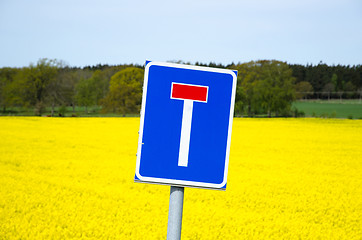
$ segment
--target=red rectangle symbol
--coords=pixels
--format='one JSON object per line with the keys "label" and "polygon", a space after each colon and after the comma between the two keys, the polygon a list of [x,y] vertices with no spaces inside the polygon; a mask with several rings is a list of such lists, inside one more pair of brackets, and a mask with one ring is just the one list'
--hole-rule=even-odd
{"label": "red rectangle symbol", "polygon": [[172,83],[171,96],[172,99],[191,100],[203,102],[207,102],[208,92],[208,86],[195,85],[176,83]]}

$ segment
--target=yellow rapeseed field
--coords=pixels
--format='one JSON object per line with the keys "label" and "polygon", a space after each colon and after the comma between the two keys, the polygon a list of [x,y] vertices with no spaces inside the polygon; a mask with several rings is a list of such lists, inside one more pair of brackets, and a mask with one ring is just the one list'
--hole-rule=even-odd
{"label": "yellow rapeseed field", "polygon": [[[135,169],[139,122],[139,118],[48,118],[26,117],[0,117],[0,239],[166,239],[169,187],[133,182]],[[362,239],[362,120],[303,119],[234,119],[227,191],[222,191],[186,188],[185,193],[182,233],[182,239]]]}

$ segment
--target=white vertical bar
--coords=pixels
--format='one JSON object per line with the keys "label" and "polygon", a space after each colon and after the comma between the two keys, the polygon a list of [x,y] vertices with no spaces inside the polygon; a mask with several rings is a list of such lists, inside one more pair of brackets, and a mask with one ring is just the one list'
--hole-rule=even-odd
{"label": "white vertical bar", "polygon": [[188,165],[189,148],[190,144],[191,124],[192,120],[193,104],[193,100],[184,100],[181,131],[180,144],[179,154],[178,165],[179,166],[187,167]]}
{"label": "white vertical bar", "polygon": [[181,187],[171,186],[170,194],[169,209],[168,221],[167,236],[167,240],[180,240],[181,238],[182,215],[183,211],[184,188],[185,187]]}

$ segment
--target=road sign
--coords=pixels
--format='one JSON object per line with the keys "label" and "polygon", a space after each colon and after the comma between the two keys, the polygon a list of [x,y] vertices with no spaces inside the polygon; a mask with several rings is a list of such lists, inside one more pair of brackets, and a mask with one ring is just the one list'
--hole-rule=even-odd
{"label": "road sign", "polygon": [[236,87],[236,71],[196,66],[156,62],[146,62],[145,70],[139,137],[135,181],[183,186],[222,189],[226,189],[231,133]]}

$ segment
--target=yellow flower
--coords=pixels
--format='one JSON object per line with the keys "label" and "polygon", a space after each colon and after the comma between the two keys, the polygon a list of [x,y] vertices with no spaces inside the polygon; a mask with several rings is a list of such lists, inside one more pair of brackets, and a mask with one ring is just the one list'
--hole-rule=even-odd
{"label": "yellow flower", "polygon": [[[139,122],[139,118],[48,118],[26,117],[0,117],[0,239],[166,239],[169,187],[133,182],[135,169]],[[360,239],[362,235],[362,187],[362,121],[327,119],[234,119],[229,170],[228,183],[226,192],[187,188],[185,194],[182,233],[182,239]]]}

